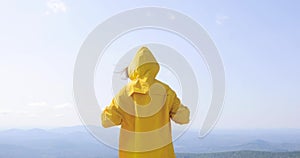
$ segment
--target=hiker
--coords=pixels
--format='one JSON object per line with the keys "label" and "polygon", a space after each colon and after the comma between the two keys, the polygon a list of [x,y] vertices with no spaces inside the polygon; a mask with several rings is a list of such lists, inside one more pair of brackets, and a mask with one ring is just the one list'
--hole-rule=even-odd
{"label": "hiker", "polygon": [[113,126],[121,125],[120,131],[119,150],[119,158],[176,158],[174,151],[172,140],[170,119],[179,124],[187,124],[189,121],[189,117],[190,113],[188,108],[180,103],[181,102],[174,91],[166,84],[156,79],[155,78],[159,71],[160,67],[150,50],[146,47],[140,48],[135,56],[126,70],[127,75],[131,81],[121,89],[117,95],[112,100],[111,104],[105,108],[101,115],[102,122],[102,126],[106,128]]}

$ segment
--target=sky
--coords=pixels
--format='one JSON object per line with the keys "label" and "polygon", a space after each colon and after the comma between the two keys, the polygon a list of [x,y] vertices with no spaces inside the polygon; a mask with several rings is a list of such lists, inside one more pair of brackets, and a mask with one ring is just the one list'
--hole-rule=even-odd
{"label": "sky", "polygon": [[[140,0],[106,1],[36,0],[20,1],[22,0],[0,1],[0,15],[1,19],[0,40],[0,128],[42,128],[81,125],[73,98],[73,74],[75,61],[81,45],[91,31],[107,19],[120,12],[140,7],[154,6],[172,9],[188,16],[201,25],[208,33],[218,49],[224,65],[226,78],[226,95],[222,113],[215,128],[226,129],[245,129],[300,128],[300,92],[300,49],[299,45],[300,37],[300,5],[298,1],[273,1],[269,0],[258,2],[248,0],[242,1],[235,0],[223,1],[176,1]],[[99,72],[103,69],[97,69],[95,80],[97,98],[102,107],[110,103],[111,96],[107,91],[109,87],[100,87],[102,81],[107,82],[112,78],[104,78],[104,73],[112,74],[117,62],[116,58],[124,52],[119,48],[129,49],[142,43],[153,42],[164,43],[177,49],[190,63],[197,76],[201,101],[200,110],[192,125],[192,129],[198,129],[206,114],[211,96],[210,77],[203,61],[198,57],[187,42],[174,35],[163,31],[146,29],[129,33],[114,42],[108,49],[104,57],[105,61],[98,66],[107,67],[106,72]],[[162,68],[159,78],[172,86],[177,91],[181,91],[178,81],[170,79],[168,69]],[[114,54],[115,49],[119,52]]]}

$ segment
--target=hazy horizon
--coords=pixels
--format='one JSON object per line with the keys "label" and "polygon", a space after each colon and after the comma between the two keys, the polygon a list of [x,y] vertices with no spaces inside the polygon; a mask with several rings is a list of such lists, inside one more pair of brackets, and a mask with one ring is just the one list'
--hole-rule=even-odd
{"label": "hazy horizon", "polygon": [[[54,129],[65,128],[69,128],[80,127],[85,128],[85,126],[83,125],[71,125],[69,126],[32,126],[14,127],[0,127],[0,131],[8,130],[13,129],[27,130],[36,129],[49,130]],[[214,128],[213,131],[272,131],[289,130],[299,130],[300,133],[300,128]],[[195,132],[199,132],[199,129],[195,128],[191,128],[187,131]],[[101,127],[101,125],[98,126]]]}

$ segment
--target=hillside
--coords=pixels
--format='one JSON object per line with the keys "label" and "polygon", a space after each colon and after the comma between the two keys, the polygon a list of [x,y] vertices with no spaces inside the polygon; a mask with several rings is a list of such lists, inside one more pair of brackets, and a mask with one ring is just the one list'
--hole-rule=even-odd
{"label": "hillside", "polygon": [[184,153],[179,153],[177,154],[177,158],[299,158],[300,156],[300,152],[271,152],[253,151],[235,151],[233,152],[229,152],[211,153],[194,154]]}
{"label": "hillside", "polygon": [[[196,157],[207,158],[253,158],[251,157],[260,158],[268,157],[271,158],[300,158],[299,152],[300,150],[300,134],[299,130],[274,130],[272,131],[215,131],[206,137],[201,139],[198,138],[197,132],[189,131],[177,140],[174,143],[175,152],[178,153],[178,158],[192,158]],[[27,130],[17,129],[13,129],[0,131],[0,158],[73,158],[115,158],[118,154],[117,150],[107,146],[97,140],[82,126],[77,126],[75,127],[66,127],[46,130],[44,129],[31,129]],[[198,153],[196,154],[188,154],[190,153]],[[108,136],[110,133],[106,133]]]}

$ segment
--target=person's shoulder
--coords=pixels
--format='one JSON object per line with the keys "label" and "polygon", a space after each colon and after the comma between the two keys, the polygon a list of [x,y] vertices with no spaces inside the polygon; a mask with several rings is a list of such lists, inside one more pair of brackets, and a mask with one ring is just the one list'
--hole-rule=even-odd
{"label": "person's shoulder", "polygon": [[161,81],[157,80],[156,79],[156,83],[159,83],[160,84],[165,88],[167,95],[174,95],[175,93],[173,89],[167,84]]}
{"label": "person's shoulder", "polygon": [[127,90],[128,92],[127,88],[128,90],[128,86],[126,85],[122,87],[119,91],[114,91],[113,89],[114,94],[114,98],[117,99],[121,97],[127,96],[128,94]]}
{"label": "person's shoulder", "polygon": [[155,83],[158,84],[162,85],[166,90],[170,89],[170,87],[165,83],[159,80],[155,80]]}

